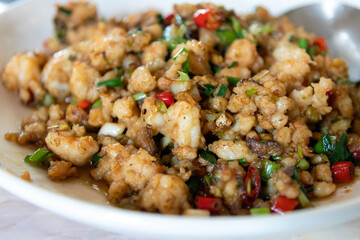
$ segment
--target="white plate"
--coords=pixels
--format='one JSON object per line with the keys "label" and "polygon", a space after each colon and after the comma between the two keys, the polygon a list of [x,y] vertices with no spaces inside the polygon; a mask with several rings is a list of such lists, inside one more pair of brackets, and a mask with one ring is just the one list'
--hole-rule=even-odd
{"label": "white plate", "polygon": [[[360,183],[357,182],[351,186],[338,189],[335,196],[315,205],[322,205],[314,209],[303,210],[290,213],[285,216],[274,215],[261,217],[218,217],[205,219],[201,218],[188,218],[176,216],[168,216],[124,210],[113,207],[107,205],[104,195],[100,191],[91,188],[79,180],[61,183],[55,183],[48,180],[43,170],[32,167],[23,163],[23,158],[30,150],[5,141],[2,136],[7,132],[17,130],[22,118],[30,111],[21,105],[15,94],[8,93],[0,86],[0,108],[3,115],[0,119],[0,186],[5,189],[34,204],[71,219],[106,230],[122,233],[129,233],[141,236],[151,237],[199,239],[229,239],[243,237],[250,238],[279,235],[293,234],[298,232],[337,225],[356,218],[360,215],[360,190]],[[19,3],[0,15],[0,69],[14,53],[25,50],[40,48],[44,39],[52,35],[52,19],[54,15],[54,3],[65,1],[43,0],[33,0]],[[96,0],[101,16],[107,17],[137,12],[151,7],[161,10],[165,13],[171,11],[172,4],[185,1],[156,0],[148,1],[135,0],[127,1]],[[224,0],[220,2],[228,8],[233,8],[240,12],[248,12],[253,10],[257,5],[261,4],[269,8],[273,14],[280,14],[288,9],[314,1],[309,0],[283,1],[256,1]],[[18,177],[24,169],[30,172],[33,183],[25,182]],[[359,7],[360,1],[354,0],[346,2]]]}

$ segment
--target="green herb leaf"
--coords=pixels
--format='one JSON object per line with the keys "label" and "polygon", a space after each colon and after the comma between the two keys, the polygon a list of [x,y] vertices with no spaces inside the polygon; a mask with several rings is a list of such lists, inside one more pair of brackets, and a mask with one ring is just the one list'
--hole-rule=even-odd
{"label": "green herb leaf", "polygon": [[205,84],[203,85],[205,88],[205,95],[207,96],[211,96],[211,95],[214,91],[216,87],[210,84]]}
{"label": "green herb leaf", "polygon": [[257,90],[253,88],[246,90],[247,97],[248,96],[250,96],[256,93],[258,90]]}
{"label": "green herb leaf", "polygon": [[230,30],[222,29],[217,29],[216,31],[216,35],[219,39],[221,44],[228,46],[236,39],[236,36],[234,32]]}
{"label": "green herb leaf", "polygon": [[225,84],[221,84],[220,88],[217,94],[217,96],[221,97],[225,97],[226,92],[227,90],[227,86]]}
{"label": "green herb leaf", "polygon": [[58,9],[59,11],[69,16],[72,14],[72,10],[69,9],[62,6],[61,5]]}
{"label": "green herb leaf", "polygon": [[229,85],[233,86],[237,86],[238,82],[242,81],[242,78],[233,77],[227,76],[227,78]]}
{"label": "green herb leaf", "polygon": [[216,73],[220,72],[221,68],[222,67],[217,66],[213,66],[213,70],[215,74]]}
{"label": "green herb leaf", "polygon": [[216,164],[217,160],[217,158],[215,154],[208,150],[199,150],[199,153],[200,157],[209,162],[213,164]]}
{"label": "green herb leaf", "polygon": [[110,87],[115,87],[122,86],[122,81],[120,77],[117,77],[115,78],[103,81],[97,83],[97,87],[105,86]]}
{"label": "green herb leaf", "polygon": [[357,165],[357,162],[353,155],[347,151],[346,147],[348,142],[348,136],[345,134],[343,134],[339,142],[336,146],[332,153],[330,154],[329,159],[330,163],[333,164],[339,161],[351,161],[355,164]]}
{"label": "green herb leaf", "polygon": [[336,118],[336,119],[331,120],[331,123],[335,123],[339,121],[340,120]]}
{"label": "green herb leaf", "polygon": [[164,20],[161,14],[158,14],[156,15],[157,21],[160,25],[162,25],[164,24]]}
{"label": "green herb leaf", "polygon": [[143,99],[145,99],[147,97],[146,93],[142,92],[139,92],[139,93],[132,95],[132,98],[136,101]]}
{"label": "green herb leaf", "polygon": [[102,101],[99,99],[93,103],[91,108],[94,109],[103,107],[102,106]]}
{"label": "green herb leaf", "polygon": [[194,195],[201,181],[201,179],[197,177],[191,176],[187,182],[186,180],[186,183],[189,189],[189,192],[193,195]]}
{"label": "green herb leaf", "polygon": [[237,66],[238,64],[238,62],[234,61],[234,63],[233,61],[229,67],[230,69]]}

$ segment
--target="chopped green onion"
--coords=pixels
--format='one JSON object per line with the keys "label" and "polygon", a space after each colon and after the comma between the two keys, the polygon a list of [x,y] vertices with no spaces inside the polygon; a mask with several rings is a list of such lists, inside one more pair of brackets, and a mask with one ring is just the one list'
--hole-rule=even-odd
{"label": "chopped green onion", "polygon": [[264,160],[262,163],[262,167],[260,173],[261,179],[265,182],[269,180],[273,175],[276,171],[277,170],[281,168],[280,164],[273,162],[269,160]]}
{"label": "chopped green onion", "polygon": [[189,52],[186,48],[182,48],[173,58],[175,61],[179,55],[185,52],[185,53],[189,53]]}
{"label": "chopped green onion", "polygon": [[284,158],[281,156],[272,156],[272,159],[276,161],[280,161]]}
{"label": "chopped green onion", "polygon": [[206,175],[206,176],[203,177],[205,182],[206,183],[208,183],[206,184],[210,186],[211,185],[211,181],[210,177]]}
{"label": "chopped green onion", "polygon": [[190,78],[188,74],[181,71],[178,71],[179,77],[177,80],[183,81],[187,81],[191,79]]}
{"label": "chopped green onion", "polygon": [[260,33],[271,33],[272,31],[272,27],[271,26],[266,24],[267,25],[263,25],[261,28]]}
{"label": "chopped green onion", "polygon": [[238,64],[238,62],[234,61],[234,63],[233,61],[229,67],[230,69],[237,66]]}
{"label": "chopped green onion", "polygon": [[96,154],[91,158],[91,162],[95,164],[97,164],[102,157],[103,156],[98,155],[100,154]]}
{"label": "chopped green onion", "polygon": [[222,114],[220,113],[207,113],[206,115],[205,113],[205,117],[209,122],[213,122]]}
{"label": "chopped green onion", "polygon": [[39,163],[45,161],[48,157],[52,156],[52,153],[49,153],[51,152],[42,148],[40,148],[37,150],[32,154],[27,155],[24,160],[25,162],[30,163]]}
{"label": "chopped green onion", "polygon": [[250,96],[254,94],[259,90],[253,88],[246,90],[247,97],[248,96]]}
{"label": "chopped green onion", "polygon": [[122,81],[120,77],[117,77],[115,78],[103,81],[97,83],[97,87],[105,86],[110,87],[115,87],[122,86]]}
{"label": "chopped green onion", "polygon": [[221,198],[219,197],[222,197],[221,189],[218,187],[216,187],[215,190],[215,195],[214,193],[215,197]]}
{"label": "chopped green onion", "polygon": [[227,86],[225,84],[221,84],[220,88],[217,94],[217,96],[221,97],[225,97],[226,92],[227,90]]}
{"label": "chopped green onion", "polygon": [[300,190],[300,194],[298,198],[300,203],[303,208],[313,207],[312,206],[312,204],[311,203],[305,194],[302,190]]}
{"label": "chopped green onion", "polygon": [[139,93],[132,95],[132,98],[136,101],[143,99],[145,99],[147,97],[146,93],[142,92],[139,92]]}
{"label": "chopped green onion", "polygon": [[44,100],[43,99],[43,103],[45,106],[49,106],[53,104],[54,104],[54,97],[53,99],[52,95],[48,94],[46,94]]}
{"label": "chopped green onion", "polygon": [[291,35],[289,40],[292,41],[293,41],[297,40],[297,36],[293,35]]}
{"label": "chopped green onion", "polygon": [[236,35],[233,31],[225,29],[217,29],[216,31],[216,35],[219,39],[221,44],[228,46],[236,39]]}
{"label": "chopped green onion", "polygon": [[[110,65],[110,63],[107,57],[106,58],[106,53],[104,50],[102,53],[102,56],[104,60],[107,65]],[[127,42],[130,43],[130,47],[132,43],[131,41],[130,41]]]}
{"label": "chopped green onion", "polygon": [[72,12],[71,10],[66,8],[62,6],[61,6],[57,9],[59,9],[59,11],[69,16],[73,13]]}
{"label": "chopped green onion", "polygon": [[299,145],[297,151],[298,149],[298,153],[300,157],[300,158],[304,158],[303,154],[303,150],[301,146],[302,145]]}
{"label": "chopped green onion", "polygon": [[238,82],[242,81],[242,78],[233,77],[227,76],[227,78],[229,85],[233,86],[237,86]]}
{"label": "chopped green onion", "polygon": [[244,158],[240,159],[238,159],[239,164],[243,164],[242,165],[246,163],[246,159]]}
{"label": "chopped green onion", "polygon": [[263,140],[260,140],[260,142],[264,143],[269,141],[265,139],[261,139]]}
{"label": "chopped green onion", "polygon": [[322,136],[321,135],[321,140],[318,141],[314,147],[314,151],[317,153],[325,153],[334,149],[332,148],[334,147],[331,139],[329,135],[327,134]]}
{"label": "chopped green onion", "polygon": [[301,182],[296,169],[294,166],[294,170],[292,178],[297,181],[298,185],[299,184],[301,191],[305,192],[305,189],[302,183]]}
{"label": "chopped green onion", "polygon": [[164,114],[165,113],[167,112],[167,108],[165,104],[162,100],[156,100],[156,106],[159,112]]}
{"label": "chopped green onion", "polygon": [[232,26],[236,34],[236,37],[239,38],[244,38],[243,32],[238,20],[237,19],[236,17],[232,17],[231,20]]}
{"label": "chopped green onion", "polygon": [[205,84],[203,85],[205,88],[205,95],[207,96],[211,96],[211,95],[214,91],[216,87],[210,84]]}
{"label": "chopped green onion", "polygon": [[270,208],[251,208],[250,211],[250,215],[266,215],[270,214]]}
{"label": "chopped green onion", "polygon": [[310,165],[307,160],[306,161],[303,157],[299,162],[297,166],[301,169],[303,170],[307,170],[310,166]]}
{"label": "chopped green onion", "polygon": [[94,109],[103,107],[102,106],[102,101],[99,99],[93,103],[91,108]]}
{"label": "chopped green onion", "polygon": [[217,158],[215,154],[208,150],[200,150],[199,153],[200,157],[209,162],[213,164],[216,164],[217,160]]}
{"label": "chopped green onion", "polygon": [[298,46],[303,49],[307,50],[308,46],[308,40],[305,38],[300,38],[298,42]]}

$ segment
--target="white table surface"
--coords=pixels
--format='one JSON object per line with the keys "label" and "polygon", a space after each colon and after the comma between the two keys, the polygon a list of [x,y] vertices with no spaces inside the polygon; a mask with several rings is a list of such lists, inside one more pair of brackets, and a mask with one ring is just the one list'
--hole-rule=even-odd
{"label": "white table surface", "polygon": [[[60,239],[73,240],[81,239],[96,240],[114,239],[121,240],[140,240],[140,238],[107,232],[90,227],[71,221],[42,209],[24,201],[13,195],[0,189],[0,240],[56,240]],[[351,240],[360,239],[360,216],[359,220],[330,229],[324,229],[319,231],[292,236],[286,238],[290,240]],[[267,240],[274,240],[279,238],[273,237]]]}

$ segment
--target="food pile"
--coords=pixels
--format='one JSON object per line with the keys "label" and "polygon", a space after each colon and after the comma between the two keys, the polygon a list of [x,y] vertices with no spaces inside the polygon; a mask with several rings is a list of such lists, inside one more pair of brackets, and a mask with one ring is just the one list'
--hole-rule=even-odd
{"label": "food pile", "polygon": [[350,183],[359,172],[360,150],[360,89],[349,80],[345,61],[329,57],[325,39],[313,35],[294,25],[286,18],[275,18],[260,6],[251,14],[240,15],[224,7],[208,3],[175,5],[171,14],[164,16],[156,10],[106,20],[97,16],[96,5],[80,1],[56,6],[55,37],[44,41],[44,50],[22,52],[13,56],[2,72],[2,82],[6,89],[16,92],[23,104],[36,109],[31,115],[22,120],[20,133],[6,133],[5,138],[18,144],[35,146],[37,151],[25,157],[25,162],[47,169],[47,177],[54,181],[76,178],[80,169],[85,169],[97,181],[108,184],[108,201],[122,208],[160,213],[203,216],[214,215],[253,215],[285,212],[312,206],[311,200],[331,196],[336,190],[336,183]]}

